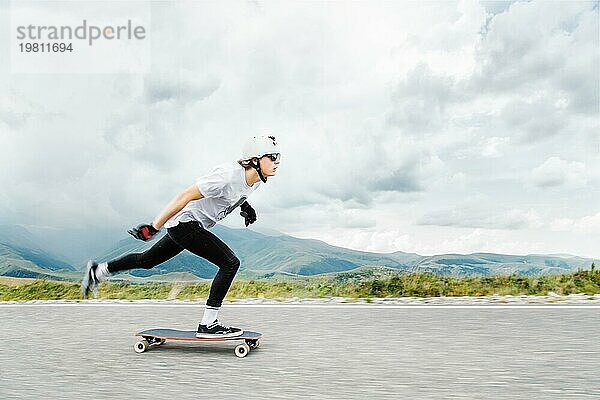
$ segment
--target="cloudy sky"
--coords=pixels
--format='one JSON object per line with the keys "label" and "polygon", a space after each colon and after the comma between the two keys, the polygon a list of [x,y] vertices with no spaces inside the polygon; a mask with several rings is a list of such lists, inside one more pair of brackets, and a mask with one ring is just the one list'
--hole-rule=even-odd
{"label": "cloudy sky", "polygon": [[[54,229],[83,227],[121,232],[132,225],[152,220],[170,199],[217,163],[236,159],[247,136],[275,133],[283,150],[279,173],[249,199],[258,212],[257,228],[274,229],[295,236],[320,239],[335,245],[378,252],[406,251],[425,255],[450,252],[565,253],[600,258],[600,215],[599,4],[594,1],[539,2],[461,1],[395,2],[137,2],[134,6],[147,11],[147,40],[151,52],[143,73],[20,73],[8,62],[12,36],[10,2],[0,2],[0,223]],[[241,228],[242,218],[233,213],[224,224]],[[101,5],[90,1],[86,18],[91,21]],[[52,11],[43,10],[51,25]]]}

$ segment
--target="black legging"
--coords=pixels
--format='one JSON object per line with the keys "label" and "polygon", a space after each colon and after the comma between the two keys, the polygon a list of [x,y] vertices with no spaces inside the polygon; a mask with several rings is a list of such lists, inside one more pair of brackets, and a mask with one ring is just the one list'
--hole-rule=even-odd
{"label": "black legging", "polygon": [[208,300],[206,304],[212,307],[220,307],[240,266],[240,261],[229,247],[216,236],[204,228],[196,221],[180,223],[176,226],[168,229],[165,235],[149,249],[142,253],[129,254],[108,262],[108,269],[110,273],[137,268],[149,269],[174,257],[185,249],[217,265],[219,269],[212,283]]}

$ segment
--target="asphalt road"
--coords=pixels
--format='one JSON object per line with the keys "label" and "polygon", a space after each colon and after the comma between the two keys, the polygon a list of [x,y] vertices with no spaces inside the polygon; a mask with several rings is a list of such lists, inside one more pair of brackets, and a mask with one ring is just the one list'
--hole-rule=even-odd
{"label": "asphalt road", "polygon": [[304,307],[225,306],[220,314],[224,322],[262,332],[264,336],[261,347],[242,359],[235,357],[232,344],[171,342],[142,354],[133,352],[136,331],[157,327],[194,329],[202,312],[202,306],[140,305],[48,305],[16,306],[0,305],[0,399],[7,399],[172,399],[267,399],[271,398],[376,399],[394,398],[427,399],[532,399],[600,398],[600,308],[564,307],[511,308],[487,307],[468,308],[360,306]]}

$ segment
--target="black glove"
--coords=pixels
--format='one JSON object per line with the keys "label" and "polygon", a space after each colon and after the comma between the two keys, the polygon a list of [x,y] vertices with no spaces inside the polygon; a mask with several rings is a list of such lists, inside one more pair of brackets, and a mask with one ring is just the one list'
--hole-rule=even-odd
{"label": "black glove", "polygon": [[147,241],[153,238],[160,230],[155,229],[152,224],[141,224],[135,228],[128,230],[128,233],[137,239],[144,241]]}
{"label": "black glove", "polygon": [[245,224],[246,228],[249,224],[251,224],[255,222],[257,217],[255,211],[246,200],[241,206],[241,210],[240,215],[244,217],[245,219]]}

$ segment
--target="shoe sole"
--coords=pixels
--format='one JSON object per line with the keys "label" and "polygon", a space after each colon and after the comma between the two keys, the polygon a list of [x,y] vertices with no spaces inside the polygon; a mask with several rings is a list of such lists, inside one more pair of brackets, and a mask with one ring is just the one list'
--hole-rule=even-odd
{"label": "shoe sole", "polygon": [[195,338],[226,338],[239,336],[243,335],[244,331],[239,331],[241,332],[237,332],[229,334],[201,334],[197,333]]}

